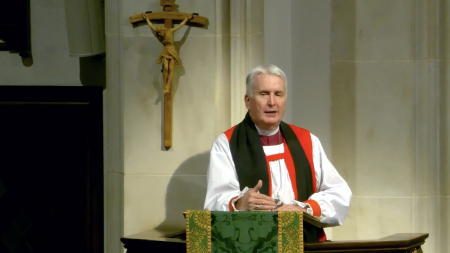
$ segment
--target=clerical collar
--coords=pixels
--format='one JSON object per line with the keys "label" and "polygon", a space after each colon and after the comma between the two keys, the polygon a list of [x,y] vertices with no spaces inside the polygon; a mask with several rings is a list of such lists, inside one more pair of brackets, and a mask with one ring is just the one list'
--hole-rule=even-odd
{"label": "clerical collar", "polygon": [[275,130],[265,130],[261,129],[255,125],[255,126],[257,130],[259,135],[266,136],[271,136],[277,133],[278,133],[279,129],[279,125]]}

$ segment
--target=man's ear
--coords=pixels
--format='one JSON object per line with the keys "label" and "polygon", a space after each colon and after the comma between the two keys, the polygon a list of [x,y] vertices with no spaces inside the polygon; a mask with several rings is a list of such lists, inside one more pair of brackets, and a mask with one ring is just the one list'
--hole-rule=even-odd
{"label": "man's ear", "polygon": [[245,104],[248,110],[250,109],[250,98],[247,93],[246,95],[245,93],[244,100]]}

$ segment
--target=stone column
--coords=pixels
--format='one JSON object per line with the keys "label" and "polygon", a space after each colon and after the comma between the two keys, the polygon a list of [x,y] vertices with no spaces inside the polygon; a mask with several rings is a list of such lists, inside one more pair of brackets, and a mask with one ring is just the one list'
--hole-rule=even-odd
{"label": "stone column", "polygon": [[241,122],[247,111],[244,103],[245,87],[245,79],[248,72],[258,65],[263,64],[264,56],[264,2],[256,0],[232,1],[230,3],[230,21],[231,39],[230,37],[231,47],[230,55],[231,61],[231,69],[230,73],[231,77],[231,120],[232,126]]}
{"label": "stone column", "polygon": [[120,241],[120,237],[124,236],[123,232],[124,228],[124,174],[123,151],[123,81],[123,43],[122,28],[123,22],[122,18],[121,0],[105,1],[105,31],[106,53],[106,86],[103,97],[104,101],[103,107],[104,113],[104,187],[104,211],[105,215],[104,220],[104,252],[118,253],[123,251],[123,247]]}
{"label": "stone column", "polygon": [[439,95],[439,102],[437,111],[439,111],[439,124],[437,128],[439,129],[438,144],[439,150],[437,150],[439,169],[437,174],[438,178],[435,189],[438,190],[438,202],[439,212],[435,217],[438,228],[436,235],[439,241],[438,245],[439,251],[435,252],[450,252],[450,243],[448,239],[450,232],[450,214],[448,210],[450,210],[450,173],[449,169],[450,163],[450,100],[450,66],[449,62],[450,58],[450,34],[448,29],[450,28],[450,0],[440,0],[436,1],[437,9],[436,19],[438,32],[437,39],[437,46],[439,49],[436,55],[438,72],[437,78]]}
{"label": "stone column", "polygon": [[409,232],[427,232],[431,234],[424,248],[424,252],[448,252],[449,243],[442,235],[446,235],[449,219],[448,212],[443,211],[448,205],[448,195],[447,150],[448,106],[445,99],[448,95],[447,60],[447,24],[448,6],[447,1],[378,0],[368,1],[333,0],[331,29],[332,43],[331,63],[332,137],[333,159],[336,165],[343,169],[354,194],[348,218],[344,226],[334,229],[334,239],[348,239],[377,238],[394,233]]}

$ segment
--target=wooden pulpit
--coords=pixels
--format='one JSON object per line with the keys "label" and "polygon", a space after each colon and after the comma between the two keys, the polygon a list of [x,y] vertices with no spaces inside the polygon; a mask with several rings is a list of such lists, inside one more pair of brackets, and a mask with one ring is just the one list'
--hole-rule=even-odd
{"label": "wooden pulpit", "polygon": [[[361,240],[339,241],[312,243],[305,243],[304,248],[304,253],[344,253],[348,252],[355,253],[379,252],[390,253],[423,253],[421,246],[425,243],[425,239],[428,237],[428,233],[401,233],[374,240]],[[184,230],[168,229],[154,229],[121,238],[121,240],[128,253],[168,252],[169,253],[182,253],[186,252],[186,235]]]}
{"label": "wooden pulpit", "polygon": [[300,212],[221,212],[199,211],[188,211],[186,217],[186,230],[162,229],[155,229],[120,238],[128,253],[161,252],[272,252],[340,253],[349,252],[355,253],[364,252],[423,253],[421,246],[429,235],[425,233],[401,233],[374,240],[331,241],[321,242],[304,242],[303,231],[304,226],[312,226],[320,227],[324,225],[312,217]]}

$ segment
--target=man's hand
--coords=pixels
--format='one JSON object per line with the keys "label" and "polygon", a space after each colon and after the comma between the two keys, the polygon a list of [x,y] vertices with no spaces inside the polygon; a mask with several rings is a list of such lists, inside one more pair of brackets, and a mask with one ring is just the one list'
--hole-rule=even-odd
{"label": "man's hand", "polygon": [[300,211],[305,212],[308,211],[304,208],[301,208],[301,207],[295,204],[283,204],[282,206],[274,210],[277,211]]}
{"label": "man's hand", "polygon": [[[244,211],[248,211],[263,210],[267,211],[275,209],[276,205],[274,199],[270,197],[263,194],[258,193],[262,186],[262,182],[260,179],[255,187],[250,189],[245,193],[243,197],[236,201],[235,206],[237,210]],[[255,210],[255,207],[259,207],[257,208]]]}

